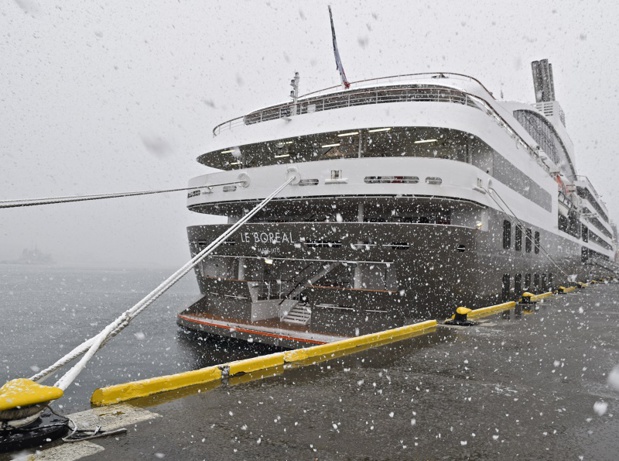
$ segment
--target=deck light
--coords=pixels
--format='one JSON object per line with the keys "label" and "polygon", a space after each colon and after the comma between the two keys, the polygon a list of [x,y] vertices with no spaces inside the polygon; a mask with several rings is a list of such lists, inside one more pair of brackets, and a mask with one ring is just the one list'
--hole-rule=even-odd
{"label": "deck light", "polygon": [[354,131],[354,132],[341,133],[336,136],[340,137],[346,137],[358,135],[359,133],[358,131]]}
{"label": "deck light", "polygon": [[264,258],[264,260],[265,264],[272,265],[273,263],[273,259],[269,258]]}
{"label": "deck light", "polygon": [[235,165],[239,165],[243,162],[238,161],[230,163],[231,166]]}
{"label": "deck light", "polygon": [[234,149],[229,149],[231,150],[227,150],[221,151],[222,154],[231,153],[235,152],[234,151]]}
{"label": "deck light", "polygon": [[436,139],[423,139],[425,140],[420,140],[414,141],[415,144],[430,143],[435,142],[438,140]]}
{"label": "deck light", "polygon": [[275,155],[274,158],[281,158],[290,157],[290,154],[284,154],[280,155]]}
{"label": "deck light", "polygon": [[389,131],[393,128],[388,127],[390,128],[383,128],[369,129],[368,131],[369,133],[384,132]]}
{"label": "deck light", "polygon": [[330,144],[322,145],[322,148],[327,148],[340,146],[340,143],[333,143],[335,144]]}

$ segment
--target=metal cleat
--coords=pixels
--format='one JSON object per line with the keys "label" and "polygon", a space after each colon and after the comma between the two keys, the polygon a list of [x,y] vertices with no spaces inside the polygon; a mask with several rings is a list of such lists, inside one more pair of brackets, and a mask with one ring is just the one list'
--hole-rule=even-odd
{"label": "metal cleat", "polygon": [[449,325],[466,326],[470,326],[477,325],[477,323],[470,320],[468,320],[467,315],[473,310],[462,306],[456,308],[455,314],[449,319],[445,321],[445,324]]}

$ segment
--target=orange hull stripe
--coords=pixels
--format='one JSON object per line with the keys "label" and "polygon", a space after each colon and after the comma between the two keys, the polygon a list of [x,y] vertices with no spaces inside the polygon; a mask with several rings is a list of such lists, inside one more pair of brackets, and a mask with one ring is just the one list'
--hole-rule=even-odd
{"label": "orange hull stripe", "polygon": [[233,327],[226,325],[217,324],[205,321],[192,318],[182,315],[178,315],[178,317],[189,322],[201,324],[213,327],[231,330],[239,331],[245,333],[271,337],[281,339],[320,345],[321,344],[326,344],[325,342],[321,341],[314,340],[278,334],[238,327]]}

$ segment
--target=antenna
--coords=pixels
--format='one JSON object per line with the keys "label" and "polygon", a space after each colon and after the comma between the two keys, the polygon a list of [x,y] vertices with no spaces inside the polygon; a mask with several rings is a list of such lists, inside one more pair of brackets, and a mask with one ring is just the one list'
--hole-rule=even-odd
{"label": "antenna", "polygon": [[297,104],[299,93],[299,87],[300,77],[299,72],[295,72],[294,78],[290,82],[290,86],[293,88],[290,92],[290,96],[293,100],[292,111],[292,115],[297,115]]}

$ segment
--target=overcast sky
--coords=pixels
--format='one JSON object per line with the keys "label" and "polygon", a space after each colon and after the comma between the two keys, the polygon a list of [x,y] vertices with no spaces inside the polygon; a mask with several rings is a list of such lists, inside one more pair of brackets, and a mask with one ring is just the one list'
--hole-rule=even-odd
{"label": "overcast sky", "polygon": [[[566,114],[567,127],[576,148],[576,168],[590,178],[608,206],[613,220],[619,217],[619,186],[616,153],[618,144],[619,6],[614,1],[439,1],[424,2],[396,1],[218,1],[108,0],[104,2],[15,0],[0,5],[0,199],[10,199],[183,187],[189,178],[208,171],[194,159],[202,153],[214,125],[264,106],[287,100],[294,71],[300,72],[302,94],[339,83],[332,52],[327,3],[332,5],[343,63],[350,80],[424,71],[452,71],[476,76],[498,97],[525,102],[535,101],[529,61],[546,58],[553,64],[556,96]],[[17,258],[24,247],[37,246],[61,263],[178,266],[188,259],[186,225],[207,222],[206,217],[187,212],[185,192],[166,195],[7,210],[0,210],[0,260]]]}

